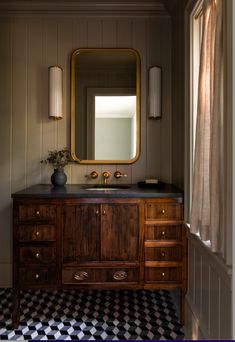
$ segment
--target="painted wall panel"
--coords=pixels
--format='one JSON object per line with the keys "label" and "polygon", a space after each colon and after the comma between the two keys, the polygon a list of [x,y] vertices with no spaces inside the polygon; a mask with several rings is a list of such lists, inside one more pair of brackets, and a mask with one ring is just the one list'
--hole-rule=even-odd
{"label": "painted wall panel", "polygon": [[[112,173],[109,182],[132,183],[142,180],[151,175],[161,177],[165,180],[170,180],[171,168],[171,143],[165,143],[166,136],[161,132],[161,121],[155,122],[149,121],[147,117],[147,97],[148,67],[154,63],[163,64],[167,72],[166,76],[171,74],[171,41],[170,37],[171,23],[169,18],[154,17],[92,17],[40,16],[33,16],[23,17],[19,16],[11,19],[1,19],[0,33],[1,55],[1,90],[0,94],[1,114],[0,138],[4,149],[0,166],[1,188],[0,220],[1,224],[0,237],[2,248],[0,248],[0,268],[7,263],[9,268],[8,279],[2,279],[3,275],[0,271],[0,284],[10,284],[11,252],[11,192],[38,183],[50,183],[50,177],[53,171],[50,165],[40,164],[40,160],[47,157],[48,150],[70,146],[70,57],[73,50],[80,47],[133,47],[139,51],[141,59],[141,155],[138,161],[132,165],[105,165],[89,166],[76,164],[65,167],[69,183],[101,182],[101,176],[95,181],[88,180],[85,175],[96,169],[100,173],[109,169]],[[48,119],[48,66],[59,65],[63,68],[64,116],[62,120],[56,121]],[[164,93],[165,110],[162,129],[171,132],[171,79],[167,76],[165,80]],[[127,174],[127,178],[116,181],[112,175],[117,169]],[[162,31],[166,35],[161,39]]]}

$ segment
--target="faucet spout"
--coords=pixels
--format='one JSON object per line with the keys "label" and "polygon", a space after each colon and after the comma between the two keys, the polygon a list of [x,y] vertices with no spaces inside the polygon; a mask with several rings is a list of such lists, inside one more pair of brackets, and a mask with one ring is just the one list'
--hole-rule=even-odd
{"label": "faucet spout", "polygon": [[110,177],[111,173],[109,171],[105,171],[102,173],[103,179],[103,184],[106,185],[109,177]]}

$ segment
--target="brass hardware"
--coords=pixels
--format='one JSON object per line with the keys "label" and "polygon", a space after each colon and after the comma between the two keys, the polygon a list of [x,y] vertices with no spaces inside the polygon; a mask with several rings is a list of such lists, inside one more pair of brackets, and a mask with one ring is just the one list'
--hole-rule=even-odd
{"label": "brass hardware", "polygon": [[165,278],[165,273],[164,272],[161,274],[163,278],[164,276]]}
{"label": "brass hardware", "polygon": [[36,212],[36,216],[40,216],[40,211],[38,209]]}
{"label": "brass hardware", "polygon": [[116,271],[113,275],[113,279],[119,281],[121,281],[127,278],[127,273],[124,271]]}
{"label": "brass hardware", "polygon": [[96,210],[95,214],[96,212],[96,215],[99,215],[99,210]]}
{"label": "brass hardware", "polygon": [[163,210],[165,209],[161,210],[161,214],[164,215],[165,215],[165,210]]}
{"label": "brass hardware", "polygon": [[114,177],[117,179],[119,179],[123,177],[127,177],[127,174],[125,174],[121,173],[123,172],[117,171],[114,173]]}
{"label": "brass hardware", "polygon": [[39,238],[40,233],[38,230],[36,233],[37,238],[38,236]]}
{"label": "brass hardware", "polygon": [[103,181],[105,185],[107,184],[107,180],[110,176],[112,174],[108,171],[104,171],[102,174],[103,178]]}
{"label": "brass hardware", "polygon": [[38,275],[40,274],[36,274],[35,277],[36,280],[38,280],[40,276]]}
{"label": "brass hardware", "polygon": [[87,277],[88,279],[88,273],[84,271],[80,271],[82,272],[79,272],[74,275],[74,279],[78,281],[82,281],[86,279]]}
{"label": "brass hardware", "polygon": [[38,253],[36,253],[35,256],[38,260],[40,256],[40,254]]}
{"label": "brass hardware", "polygon": [[165,231],[162,231],[161,234],[163,236],[165,236]]}
{"label": "brass hardware", "polygon": [[165,252],[162,252],[161,255],[163,257],[165,257]]}
{"label": "brass hardware", "polygon": [[105,216],[106,214],[106,210],[103,210],[102,214]]}
{"label": "brass hardware", "polygon": [[85,175],[85,177],[94,179],[98,178],[98,174],[99,175],[97,171],[93,170],[89,175]]}

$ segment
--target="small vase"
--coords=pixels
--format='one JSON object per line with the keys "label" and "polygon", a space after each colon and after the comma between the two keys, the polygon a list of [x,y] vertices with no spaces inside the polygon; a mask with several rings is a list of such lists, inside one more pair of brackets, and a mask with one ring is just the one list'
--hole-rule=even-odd
{"label": "small vase", "polygon": [[60,186],[64,186],[66,184],[67,178],[66,174],[64,173],[64,169],[62,168],[57,168],[59,169],[54,169],[54,172],[51,177],[51,182],[55,187]]}

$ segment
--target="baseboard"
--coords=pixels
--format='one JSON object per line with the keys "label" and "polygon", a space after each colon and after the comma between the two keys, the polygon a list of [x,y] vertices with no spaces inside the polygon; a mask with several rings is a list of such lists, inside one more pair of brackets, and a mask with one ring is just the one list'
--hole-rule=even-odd
{"label": "baseboard", "polygon": [[8,263],[0,263],[0,288],[7,288],[12,287],[12,264]]}
{"label": "baseboard", "polygon": [[195,313],[192,310],[190,303],[187,298],[187,296],[186,295],[185,308],[185,324],[184,328],[185,338],[187,340],[206,340],[205,336],[203,334],[199,325],[199,320]]}

